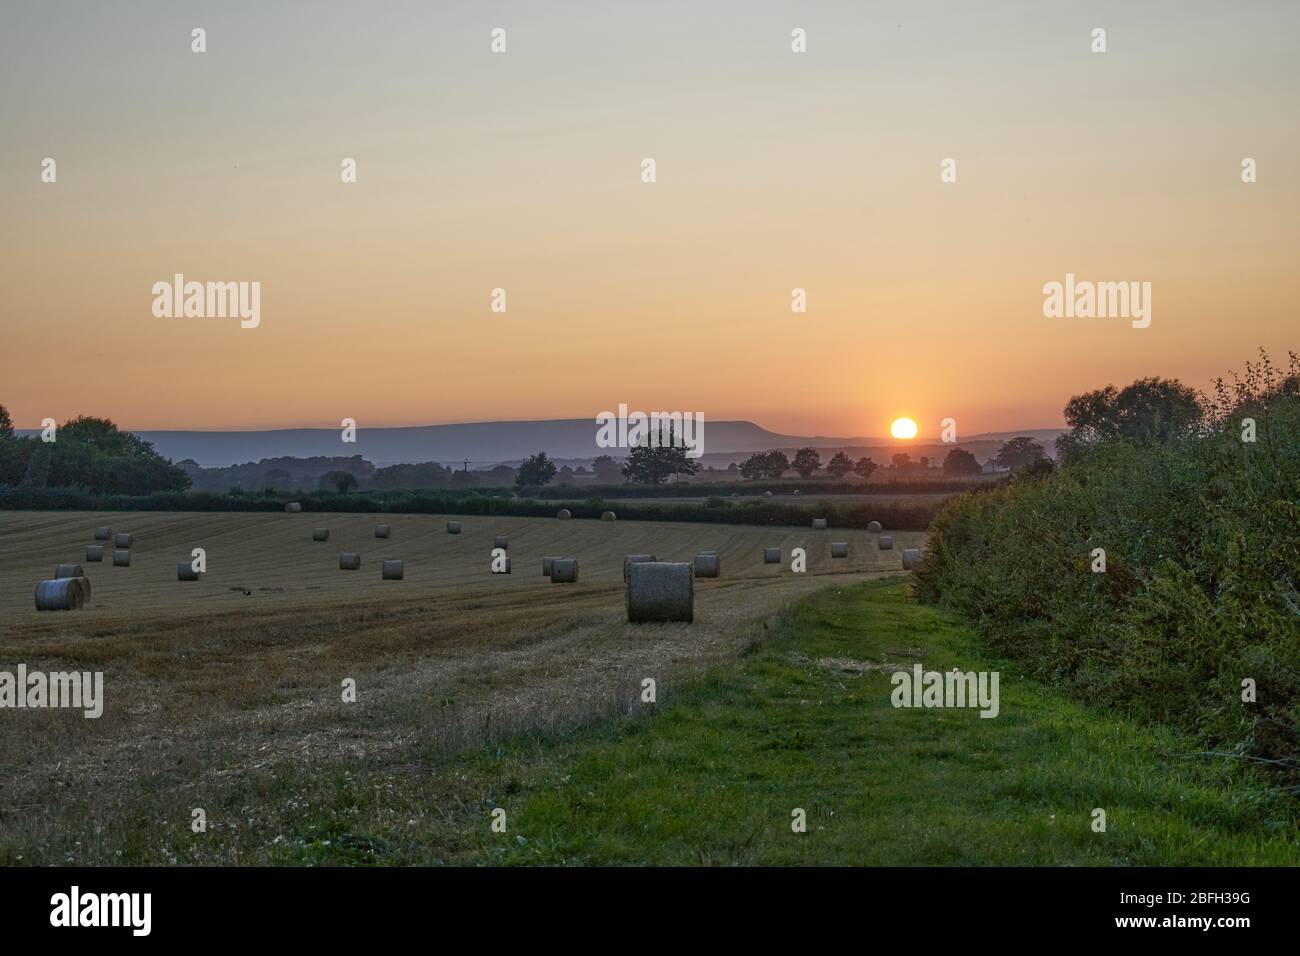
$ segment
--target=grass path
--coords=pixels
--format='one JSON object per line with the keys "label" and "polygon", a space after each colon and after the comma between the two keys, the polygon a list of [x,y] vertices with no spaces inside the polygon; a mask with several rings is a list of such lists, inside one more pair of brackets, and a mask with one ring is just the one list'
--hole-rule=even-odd
{"label": "grass path", "polygon": [[[475,774],[507,784],[491,801],[507,809],[508,832],[480,839],[476,848],[449,861],[563,864],[957,864],[1196,865],[1297,864],[1295,804],[1268,794],[1264,781],[1236,767],[1215,766],[1176,756],[1194,748],[1171,732],[1134,724],[1074,703],[982,655],[971,633],[938,611],[911,603],[901,583],[832,588],[798,605],[779,623],[777,635],[738,663],[686,686],[652,713],[589,731],[531,752],[507,751],[476,761]],[[903,664],[922,660],[927,670],[999,670],[1002,713],[982,720],[975,710],[894,709],[888,671],[857,672],[817,663],[828,658]],[[806,810],[807,833],[791,832],[793,809]],[[1092,810],[1105,809],[1107,832],[1094,832]]]}

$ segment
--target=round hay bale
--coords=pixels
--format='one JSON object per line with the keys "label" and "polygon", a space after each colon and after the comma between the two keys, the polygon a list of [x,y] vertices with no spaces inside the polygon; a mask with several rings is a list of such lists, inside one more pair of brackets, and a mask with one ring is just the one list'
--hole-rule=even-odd
{"label": "round hay bale", "polygon": [[542,567],[544,576],[549,577],[552,575],[554,561],[559,560],[559,556],[544,556],[542,560]]}
{"label": "round hay bale", "polygon": [[495,574],[508,574],[512,573],[512,565],[510,556],[506,556],[504,559],[504,567],[498,570],[495,566],[495,561],[490,562],[490,571]]}
{"label": "round hay bale", "polygon": [[177,577],[178,581],[196,581],[200,580],[200,573],[194,569],[192,562],[184,562],[177,565]]}
{"label": "round hay bale", "polygon": [[552,563],[551,578],[552,583],[575,583],[578,578],[578,563],[576,558],[555,558]]}
{"label": "round hay bale", "polygon": [[312,540],[316,542],[328,542],[330,532],[328,528],[315,528],[312,532]]}
{"label": "round hay bale", "polygon": [[103,545],[89,545],[86,547],[85,560],[88,562],[102,562],[103,558]]}
{"label": "round hay bale", "polygon": [[795,489],[792,493],[793,495],[797,496],[801,494],[801,492],[799,489]]}
{"label": "round hay bale", "polygon": [[113,559],[113,565],[116,567],[129,567],[131,552],[127,549],[119,548],[114,550]]}
{"label": "round hay bale", "polygon": [[560,509],[557,513],[557,519],[564,520],[568,520],[572,518],[572,512],[566,508],[564,509]]}
{"label": "round hay bale", "polygon": [[629,578],[629,565],[637,563],[654,562],[658,560],[654,554],[636,554],[625,556],[623,567],[623,578],[626,582]]}
{"label": "round hay bale", "polygon": [[35,590],[36,610],[41,611],[74,610],[83,606],[90,599],[90,585],[86,578],[62,578],[39,582]]}
{"label": "round hay bale", "polygon": [[889,535],[881,535],[878,539],[878,548],[881,550],[891,550],[894,546],[893,538]]}
{"label": "round hay bale", "polygon": [[717,554],[712,552],[701,552],[694,557],[694,573],[696,577],[718,578],[720,570],[720,560]]}
{"label": "round hay bale", "polygon": [[773,497],[773,493],[770,490],[763,493],[764,497],[769,497],[767,498]]}
{"label": "round hay bale", "polygon": [[869,533],[879,533],[882,531],[882,527],[879,521],[874,520],[868,523],[866,531]]}
{"label": "round hay bale", "polygon": [[113,538],[115,548],[128,549],[132,546],[133,538],[131,534],[127,533],[116,533]]}
{"label": "round hay bale", "polygon": [[779,564],[781,561],[781,548],[778,547],[774,548],[765,548],[763,554],[764,564]]}
{"label": "round hay bale", "polygon": [[339,560],[339,570],[360,570],[361,556],[357,553],[341,553]]}
{"label": "round hay bale", "polygon": [[84,577],[84,570],[79,564],[61,564],[57,566],[54,576],[55,579]]}
{"label": "round hay bale", "polygon": [[285,511],[291,513],[298,513],[302,512],[302,506],[300,502],[290,502],[286,504]]}
{"label": "round hay bale", "polygon": [[404,580],[404,562],[401,560],[385,560],[382,562],[381,575],[381,580]]}
{"label": "round hay bale", "polygon": [[626,592],[627,615],[630,622],[693,622],[694,570],[691,564],[662,562],[639,562],[631,565]]}
{"label": "round hay bale", "polygon": [[391,537],[391,526],[386,524],[375,525],[374,532],[374,537],[386,539]]}
{"label": "round hay bale", "polygon": [[606,510],[602,512],[600,516],[600,521],[605,521],[612,522],[616,520],[615,512]]}
{"label": "round hay bale", "polygon": [[112,533],[111,528],[102,526],[97,526],[94,531],[94,540],[99,541],[107,541],[111,539]]}
{"label": "round hay bale", "polygon": [[460,534],[462,531],[462,523],[458,521],[448,521],[446,525],[448,534]]}
{"label": "round hay bale", "polygon": [[493,547],[508,550],[509,544],[508,536],[502,535],[498,535],[494,537],[494,543]]}
{"label": "round hay bale", "polygon": [[902,565],[905,570],[914,571],[920,568],[924,559],[924,549],[910,548],[902,551]]}
{"label": "round hay bale", "polygon": [[848,558],[848,542],[831,542],[831,558]]}
{"label": "round hay bale", "polygon": [[814,518],[812,521],[812,528],[815,530],[827,530],[827,519],[823,518]]}

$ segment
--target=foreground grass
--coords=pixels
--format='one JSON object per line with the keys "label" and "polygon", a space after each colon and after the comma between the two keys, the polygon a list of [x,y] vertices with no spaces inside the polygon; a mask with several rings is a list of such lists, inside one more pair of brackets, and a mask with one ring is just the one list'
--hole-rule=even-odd
{"label": "foreground grass", "polygon": [[[901,585],[838,588],[803,603],[784,620],[778,637],[737,667],[690,686],[653,718],[633,721],[612,734],[574,742],[553,757],[566,767],[560,786],[512,797],[511,840],[489,850],[490,859],[526,863],[919,864],[1101,864],[1180,865],[1297,864],[1295,805],[1233,767],[1212,767],[1177,756],[1191,747],[1170,732],[1142,727],[1078,706],[981,655],[970,633],[933,610],[912,604]],[[855,673],[816,663],[827,658],[911,664],[919,651],[927,670],[1001,670],[1001,715],[982,720],[974,710],[894,709],[888,672]],[[792,833],[792,810],[806,810],[807,833]],[[1106,810],[1106,833],[1092,831],[1093,808]]]}
{"label": "foreground grass", "polygon": [[[232,777],[226,791],[195,794],[154,793],[142,778],[139,814],[129,826],[104,829],[89,806],[75,852],[20,857],[20,847],[0,845],[0,862],[367,864],[834,864],[1237,865],[1298,863],[1296,802],[1268,791],[1269,781],[1240,766],[1186,758],[1190,743],[1169,731],[1145,727],[1073,703],[983,654],[971,632],[940,612],[912,603],[902,583],[838,586],[796,604],[747,655],[660,695],[660,703],[568,734],[506,739],[467,757],[449,758],[421,744],[346,765],[280,766]],[[855,663],[910,665],[920,660],[927,670],[999,670],[1002,713],[982,720],[976,710],[896,709],[890,705],[889,670],[852,670]],[[206,806],[208,832],[190,832],[190,807]],[[807,833],[792,832],[792,811],[806,811]],[[1106,810],[1106,833],[1092,831],[1093,808]],[[506,833],[492,832],[493,811],[506,813]]]}

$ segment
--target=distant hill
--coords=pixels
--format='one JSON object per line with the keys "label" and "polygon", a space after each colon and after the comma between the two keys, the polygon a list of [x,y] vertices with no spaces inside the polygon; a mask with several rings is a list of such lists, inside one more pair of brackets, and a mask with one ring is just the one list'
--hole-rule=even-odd
{"label": "distant hill", "polygon": [[[603,453],[624,458],[626,449],[600,449],[596,444],[597,427],[592,419],[491,422],[401,427],[358,427],[356,443],[343,444],[340,429],[289,429],[258,431],[140,431],[136,433],[171,461],[191,460],[208,469],[275,458],[349,457],[359,455],[376,466],[429,462],[460,468],[468,458],[471,469],[516,463],[541,449],[557,461],[587,461]],[[859,437],[796,436],[774,433],[750,421],[705,421],[705,464],[722,465],[768,448],[791,449],[804,446],[878,454],[905,448],[915,457],[946,452],[946,447],[924,439],[904,444],[885,438]],[[1051,441],[1065,429],[1028,429],[962,437],[960,444],[984,460],[986,450],[1019,435],[1031,435],[1052,452]]]}

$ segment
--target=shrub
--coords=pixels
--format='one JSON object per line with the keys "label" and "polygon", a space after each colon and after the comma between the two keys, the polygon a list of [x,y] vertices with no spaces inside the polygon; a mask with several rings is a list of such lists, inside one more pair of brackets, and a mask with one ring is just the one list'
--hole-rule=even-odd
{"label": "shrub", "polygon": [[[1033,676],[1058,684],[1090,700],[1180,727],[1199,736],[1207,748],[1290,763],[1300,757],[1300,428],[1300,398],[1259,391],[1244,395],[1197,430],[1161,443],[1104,440],[1071,466],[947,500],[933,524],[926,566],[915,577],[920,598],[949,605],[973,621],[996,650],[1022,663]],[[1242,419],[1256,420],[1257,441],[1242,442]],[[1105,549],[1106,572],[1091,572],[1094,548]],[[1243,703],[1243,679],[1256,683],[1256,703]]]}

